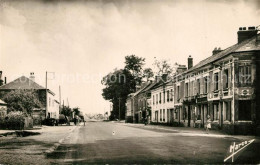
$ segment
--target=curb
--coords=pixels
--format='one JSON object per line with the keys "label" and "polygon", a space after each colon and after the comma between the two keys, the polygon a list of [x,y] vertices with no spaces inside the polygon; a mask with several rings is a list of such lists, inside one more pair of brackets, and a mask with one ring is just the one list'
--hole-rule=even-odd
{"label": "curb", "polygon": [[64,141],[64,140],[68,140],[71,136],[72,132],[74,132],[77,128],[81,128],[79,127],[77,127],[77,126],[73,128],[69,133],[69,135],[61,139],[56,143],[54,143],[54,145],[48,149],[43,152],[43,153],[48,154],[49,154],[55,151]]}
{"label": "curb", "polygon": [[11,132],[0,133],[0,137],[5,137],[9,135],[15,134],[15,131],[9,131]]}

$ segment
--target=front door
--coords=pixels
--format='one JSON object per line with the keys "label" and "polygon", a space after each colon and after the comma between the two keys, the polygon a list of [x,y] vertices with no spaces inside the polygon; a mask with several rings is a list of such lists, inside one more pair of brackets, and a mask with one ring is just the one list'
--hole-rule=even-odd
{"label": "front door", "polygon": [[158,111],[155,111],[155,120],[158,124]]}
{"label": "front door", "polygon": [[188,109],[188,127],[192,126],[191,125],[190,123],[191,121],[191,106],[189,104]]}

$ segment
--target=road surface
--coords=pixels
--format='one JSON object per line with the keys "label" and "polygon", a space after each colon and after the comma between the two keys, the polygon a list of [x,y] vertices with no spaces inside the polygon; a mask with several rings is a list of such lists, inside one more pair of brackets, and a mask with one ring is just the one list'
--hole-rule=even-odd
{"label": "road surface", "polygon": [[[137,128],[125,125],[122,123],[100,122],[87,122],[86,126],[82,126],[73,133],[70,138],[66,139],[54,152],[47,154],[46,157],[50,163],[67,164],[105,163],[154,163],[194,163],[198,164],[205,163],[223,163],[223,160],[229,155],[228,152],[230,145],[234,142],[238,143],[247,140],[251,140],[252,137],[216,137],[202,136],[183,134],[176,131],[158,130],[150,130],[145,128]],[[260,163],[260,143],[258,138],[255,141],[236,155],[234,159],[235,163]]]}

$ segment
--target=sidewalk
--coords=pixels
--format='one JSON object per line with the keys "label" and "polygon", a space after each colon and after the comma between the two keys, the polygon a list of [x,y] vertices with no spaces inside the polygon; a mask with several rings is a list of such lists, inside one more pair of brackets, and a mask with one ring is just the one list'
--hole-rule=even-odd
{"label": "sidewalk", "polygon": [[[172,133],[176,133],[176,135],[187,136],[201,136],[214,137],[218,137],[222,138],[227,137],[234,137],[238,138],[251,137],[255,137],[253,136],[235,135],[230,135],[219,130],[210,130],[209,133],[206,132],[204,128],[185,127],[175,127],[171,126],[155,125],[149,125],[130,123],[124,123],[125,126],[129,126],[132,127],[145,129],[152,130],[161,130],[168,131]],[[119,123],[117,124],[122,124],[120,123]]]}
{"label": "sidewalk", "polygon": [[[21,130],[0,130],[0,137],[3,136],[14,134],[17,131],[24,131],[28,132],[41,133],[39,134],[50,132],[55,132],[60,131],[61,128],[64,128],[69,127],[74,128],[75,126],[75,125],[71,123],[71,125],[69,126],[65,125],[53,126],[48,126],[44,125],[40,126],[36,126],[31,129]],[[82,125],[82,124],[83,123],[79,124]]]}

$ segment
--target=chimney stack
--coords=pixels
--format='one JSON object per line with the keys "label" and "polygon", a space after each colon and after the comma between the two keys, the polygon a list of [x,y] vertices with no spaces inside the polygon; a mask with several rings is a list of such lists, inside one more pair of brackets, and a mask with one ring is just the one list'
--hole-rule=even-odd
{"label": "chimney stack", "polygon": [[189,55],[188,60],[188,69],[192,68],[193,66],[193,57],[192,59],[191,55]]}
{"label": "chimney stack", "polygon": [[155,82],[159,82],[161,80],[161,76],[157,75],[156,77],[155,75]]}
{"label": "chimney stack", "polygon": [[222,51],[220,47],[218,49],[216,46],[212,52],[212,56],[213,55],[220,53]]}
{"label": "chimney stack", "polygon": [[253,37],[257,35],[257,29],[254,27],[248,27],[248,31],[246,28],[247,27],[240,27],[238,33],[237,31],[238,39],[238,43],[239,43],[245,40]]}
{"label": "chimney stack", "polygon": [[179,74],[186,71],[187,69],[188,68],[184,65],[179,65],[176,72],[178,73],[176,74]]}
{"label": "chimney stack", "polygon": [[168,77],[168,74],[164,73],[162,76],[163,83],[164,82],[166,82]]}
{"label": "chimney stack", "polygon": [[30,78],[32,81],[36,81],[35,80],[34,72],[31,72],[30,74]]}
{"label": "chimney stack", "polygon": [[2,71],[0,71],[0,86],[4,85],[3,84],[2,75]]}
{"label": "chimney stack", "polygon": [[5,76],[4,80],[4,84],[7,84],[7,78]]}

